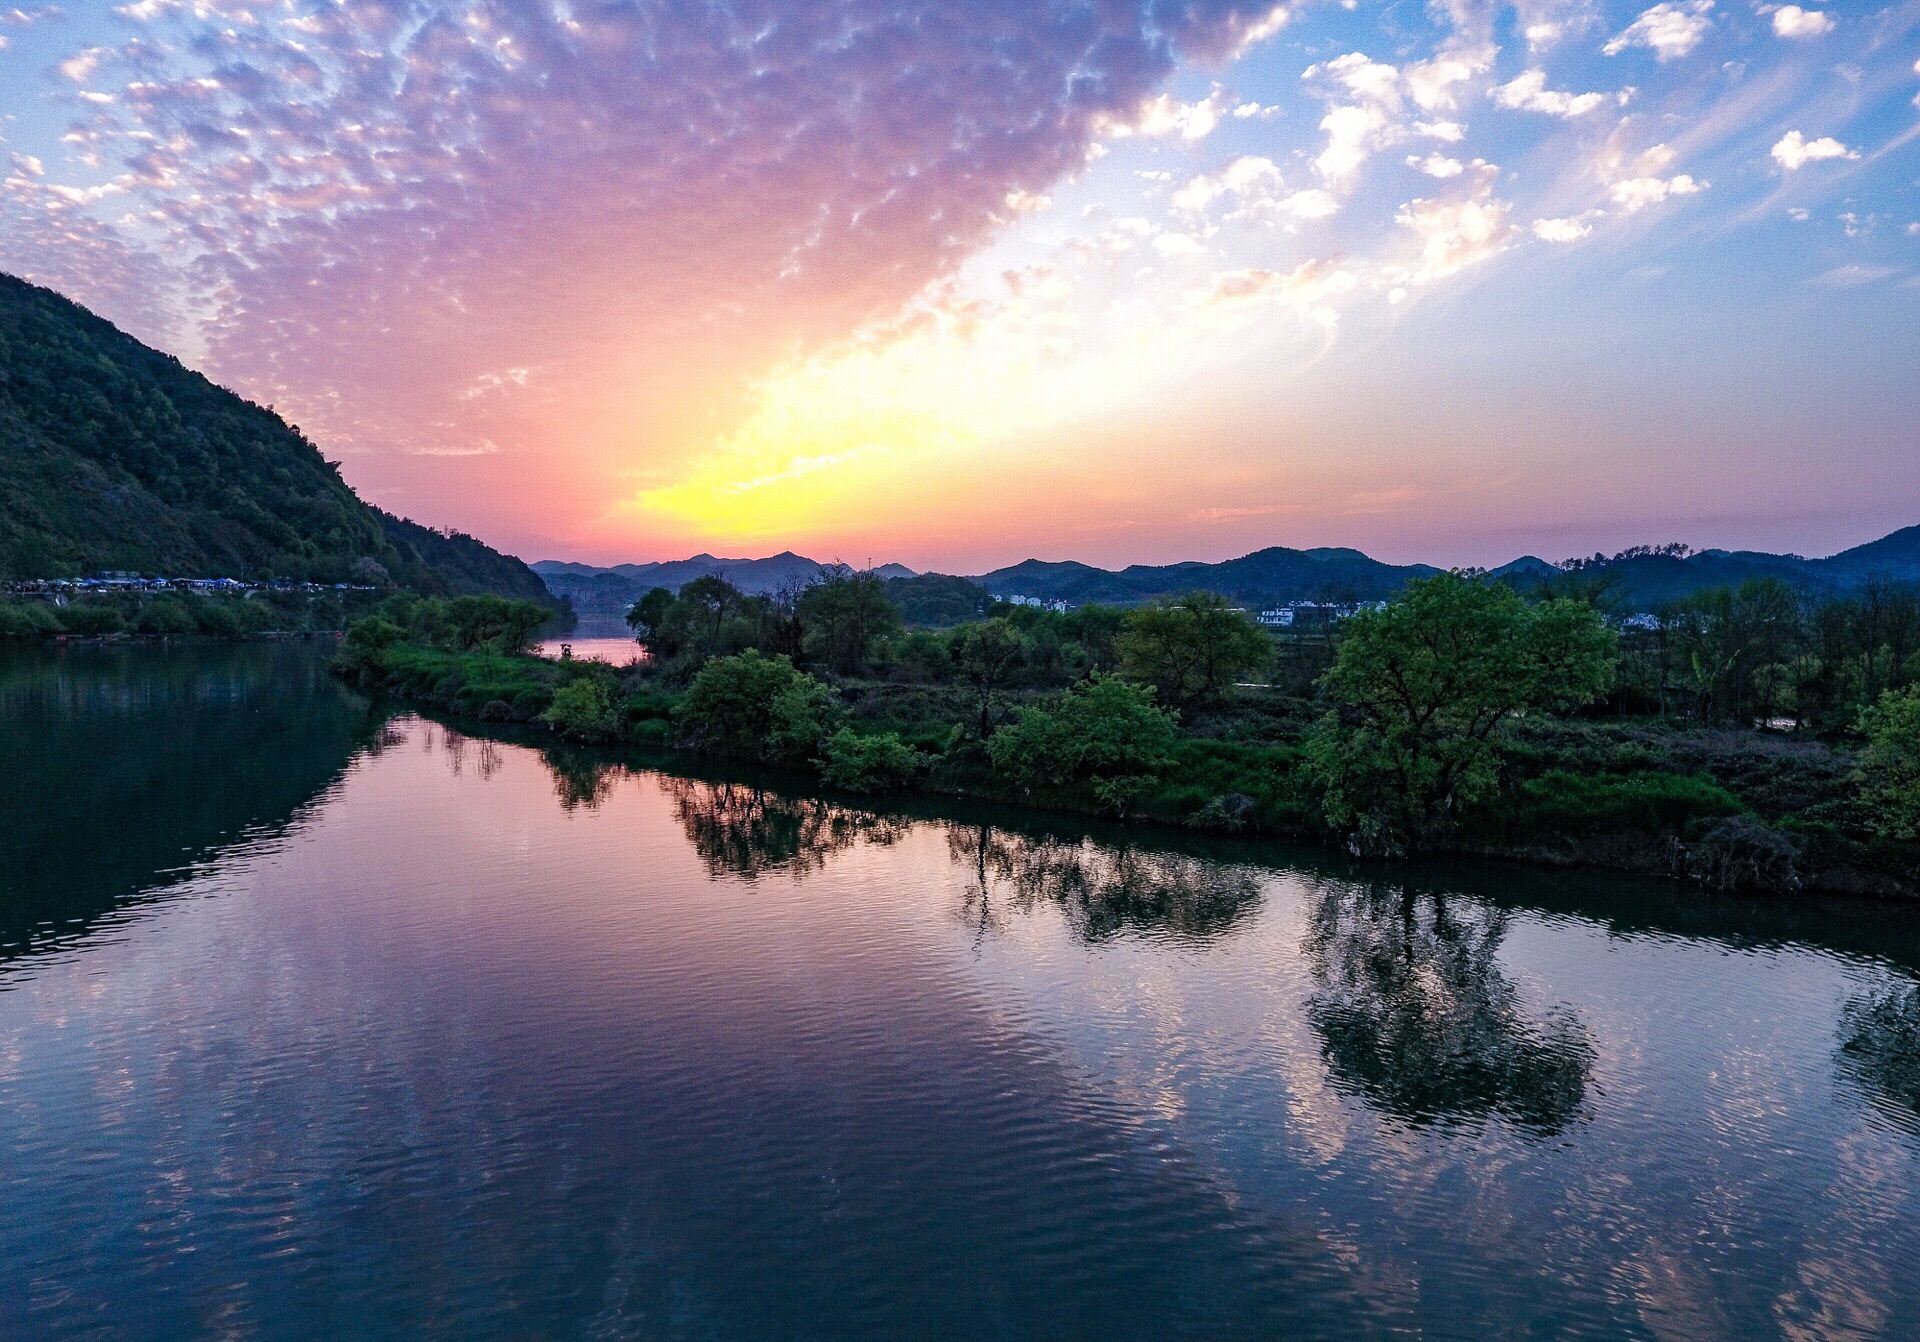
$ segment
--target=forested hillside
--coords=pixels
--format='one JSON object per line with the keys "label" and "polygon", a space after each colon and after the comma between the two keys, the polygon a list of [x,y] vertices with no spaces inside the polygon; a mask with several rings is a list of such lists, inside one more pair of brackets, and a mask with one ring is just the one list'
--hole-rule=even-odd
{"label": "forested hillside", "polygon": [[51,291],[0,274],[0,579],[77,576],[105,569],[177,576],[283,577],[324,582],[346,581],[370,559],[402,584],[428,593],[486,592],[552,602],[543,584],[524,564],[462,534],[439,532],[389,516],[361,501],[310,441],[270,410],[244,400]]}

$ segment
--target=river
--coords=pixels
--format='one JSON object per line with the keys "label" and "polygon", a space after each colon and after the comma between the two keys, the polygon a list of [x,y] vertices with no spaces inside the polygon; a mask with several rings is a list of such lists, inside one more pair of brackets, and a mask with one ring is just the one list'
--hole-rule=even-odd
{"label": "river", "polygon": [[1357,868],[1308,851],[929,805],[871,809],[741,777],[697,777],[524,737],[490,741],[354,695],[326,677],[318,644],[0,650],[0,1335],[9,1338],[1915,1338],[1920,1318],[1920,912],[1870,903],[1737,901],[1602,875],[1484,866]]}

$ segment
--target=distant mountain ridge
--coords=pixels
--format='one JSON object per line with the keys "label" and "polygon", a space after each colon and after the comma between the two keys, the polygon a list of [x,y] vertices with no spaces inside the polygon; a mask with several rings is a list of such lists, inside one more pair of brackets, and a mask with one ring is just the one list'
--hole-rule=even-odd
{"label": "distant mountain ridge", "polygon": [[1115,572],[1075,562],[1026,561],[973,579],[996,595],[1020,595],[1065,600],[1071,603],[1135,603],[1187,590],[1210,590],[1245,604],[1290,600],[1352,601],[1382,599],[1395,593],[1411,578],[1431,576],[1442,570],[1426,565],[1393,566],[1347,548],[1295,549],[1272,547],[1217,564],[1193,561],[1164,565],[1133,565]]}
{"label": "distant mountain ridge", "polygon": [[366,575],[371,560],[402,585],[430,594],[490,593],[557,604],[537,575],[521,562],[459,532],[435,530],[381,511],[360,499],[310,441],[271,410],[246,401],[50,290],[0,274],[0,579],[78,576],[108,568],[176,577],[281,577],[330,582]]}
{"label": "distant mountain ridge", "polygon": [[[1410,580],[1444,571],[1428,564],[1392,565],[1350,548],[1328,547],[1304,550],[1272,547],[1219,563],[1195,561],[1107,570],[1080,562],[1031,559],[967,579],[994,595],[1064,600],[1072,604],[1136,604],[1187,590],[1210,590],[1251,608],[1293,601],[1357,601],[1389,598]],[[1824,558],[1745,551],[1710,550],[1688,553],[1634,551],[1579,562],[1580,575],[1606,583],[1609,603],[1624,609],[1649,610],[1709,587],[1735,585],[1753,578],[1776,578],[1811,594],[1844,592],[1874,578],[1920,583],[1920,528],[1920,524]],[[556,594],[570,598],[581,613],[619,615],[651,586],[677,588],[696,577],[718,572],[746,591],[763,593],[816,576],[822,564],[789,552],[763,559],[721,559],[704,553],[687,560],[603,568],[561,561],[540,561],[531,566]],[[1566,577],[1571,569],[1530,555],[1491,570],[1489,575],[1525,589]],[[912,570],[888,564],[877,570],[883,576],[911,576]]]}
{"label": "distant mountain ridge", "polygon": [[[570,601],[578,615],[585,617],[620,616],[652,587],[664,587],[675,591],[696,578],[719,575],[742,591],[761,596],[816,579],[827,565],[788,551],[761,559],[726,559],[703,553],[684,560],[599,567],[566,561],[540,560],[530,566],[554,595]],[[882,577],[914,576],[914,571],[893,563],[874,570]]]}

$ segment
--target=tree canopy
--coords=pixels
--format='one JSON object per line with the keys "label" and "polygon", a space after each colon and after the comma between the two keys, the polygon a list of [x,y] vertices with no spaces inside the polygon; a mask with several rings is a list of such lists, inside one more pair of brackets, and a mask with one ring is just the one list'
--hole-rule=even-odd
{"label": "tree canopy", "polygon": [[1381,609],[1361,613],[1346,622],[1334,663],[1321,682],[1333,705],[1313,734],[1309,758],[1323,790],[1327,820],[1369,851],[1412,851],[1430,846],[1463,808],[1489,795],[1497,783],[1497,733],[1517,713],[1570,710],[1606,692],[1613,674],[1615,639],[1591,606],[1559,598],[1530,605],[1504,585],[1453,573],[1410,583],[1403,596]]}

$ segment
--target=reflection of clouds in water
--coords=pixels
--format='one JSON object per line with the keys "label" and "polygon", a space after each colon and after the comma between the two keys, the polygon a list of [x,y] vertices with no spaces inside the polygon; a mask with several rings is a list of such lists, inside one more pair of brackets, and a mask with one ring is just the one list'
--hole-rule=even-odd
{"label": "reflection of clouds in water", "polygon": [[1158,934],[1201,943],[1219,937],[1257,903],[1261,887],[1254,871],[1179,854],[1101,845],[1090,840],[1016,834],[986,825],[949,827],[948,848],[954,862],[972,873],[963,893],[961,919],[983,936],[1005,930],[1005,911],[1026,913],[1043,904],[1060,909],[1077,938],[1091,944],[1129,933]]}
{"label": "reflection of clouds in water", "polygon": [[1303,947],[1321,988],[1309,1005],[1309,1015],[1335,1083],[1390,1116],[1412,1123],[1470,1123],[1495,1115],[1541,1135],[1557,1133],[1582,1113],[1594,1051],[1583,1022],[1565,1010],[1552,1010],[1536,1023],[1523,1014],[1516,990],[1496,957],[1511,915],[1475,901],[1388,887],[1334,885],[1323,888]]}
{"label": "reflection of clouds in water", "polygon": [[816,798],[787,796],[747,784],[706,782],[668,776],[661,780],[678,820],[711,876],[731,875],[751,881],[778,870],[799,877],[825,868],[828,858],[861,842],[888,847],[910,832],[912,821],[831,805]]}

